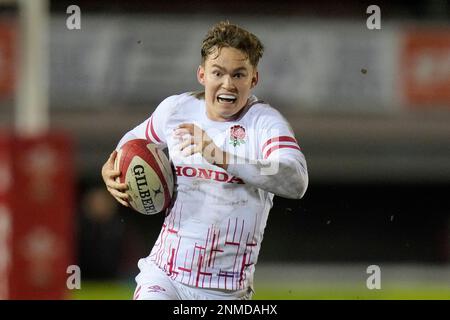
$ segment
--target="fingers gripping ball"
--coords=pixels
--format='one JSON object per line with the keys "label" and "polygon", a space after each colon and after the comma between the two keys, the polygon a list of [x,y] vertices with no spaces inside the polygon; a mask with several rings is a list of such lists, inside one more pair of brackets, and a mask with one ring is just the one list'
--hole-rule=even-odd
{"label": "fingers gripping ball", "polygon": [[170,204],[172,198],[174,186],[174,178],[170,163],[163,151],[156,145],[149,142],[143,139],[135,139],[129,141],[122,146],[118,152],[115,163],[115,169],[120,170],[121,174],[118,178],[120,183],[125,183],[129,186],[127,192],[130,197],[129,203],[132,208],[143,214],[149,215],[158,213],[164,211]]}

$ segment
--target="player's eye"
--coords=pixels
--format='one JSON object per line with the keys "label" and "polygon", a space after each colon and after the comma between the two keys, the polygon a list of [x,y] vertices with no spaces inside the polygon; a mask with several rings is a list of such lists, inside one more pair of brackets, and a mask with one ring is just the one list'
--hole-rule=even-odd
{"label": "player's eye", "polygon": [[217,76],[215,77],[220,77],[221,76],[221,72],[219,71],[213,71],[213,75]]}
{"label": "player's eye", "polygon": [[237,73],[233,76],[238,79],[245,77],[243,76],[246,76],[242,73]]}

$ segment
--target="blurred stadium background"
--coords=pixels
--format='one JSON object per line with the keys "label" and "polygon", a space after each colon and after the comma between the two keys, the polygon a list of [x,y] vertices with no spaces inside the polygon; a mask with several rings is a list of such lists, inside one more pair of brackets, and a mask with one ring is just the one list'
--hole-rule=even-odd
{"label": "blurred stadium background", "polygon": [[[269,219],[256,272],[255,299],[450,299],[450,53],[450,3],[444,0],[422,1],[319,1],[309,2],[261,0],[214,2],[204,0],[159,2],[147,1],[74,1],[2,0],[0,4],[0,237],[0,299],[131,299],[138,258],[147,255],[157,236],[162,222],[162,216],[141,216],[116,205],[103,189],[100,171],[102,165],[124,132],[148,117],[158,103],[168,95],[198,89],[195,76],[201,39],[213,23],[227,19],[251,30],[264,42],[266,51],[260,65],[260,82],[256,94],[279,109],[290,121],[308,160],[311,185],[301,202],[277,198]],[[73,264],[81,267],[81,290],[66,289],[67,266]],[[366,8],[372,3],[381,7],[381,30],[368,30]],[[81,10],[81,30],[69,30],[66,25],[68,5],[77,4]],[[366,285],[368,265],[378,265],[381,269],[381,290],[369,290]]]}

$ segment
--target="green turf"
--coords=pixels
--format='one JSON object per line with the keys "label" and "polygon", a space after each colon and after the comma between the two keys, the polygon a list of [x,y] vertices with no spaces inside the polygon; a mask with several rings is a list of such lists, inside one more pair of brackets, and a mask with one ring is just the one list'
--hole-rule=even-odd
{"label": "green turf", "polygon": [[135,287],[130,283],[130,284],[118,282],[90,282],[84,281],[81,286],[81,289],[72,291],[72,299],[79,300],[129,300],[132,298]]}
{"label": "green turf", "polygon": [[450,288],[445,288],[441,286],[422,285],[420,286],[405,286],[401,284],[391,284],[379,290],[370,290],[366,288],[360,288],[356,286],[343,284],[330,286],[319,284],[313,285],[304,285],[293,288],[291,286],[287,287],[271,286],[263,285],[256,288],[256,292],[253,298],[255,300],[262,300],[266,299],[275,300],[314,300],[318,299],[323,300],[375,300],[379,299],[390,300],[422,300],[433,299],[437,300],[450,299]]}
{"label": "green turf", "polygon": [[[379,290],[370,290],[350,284],[319,284],[298,284],[294,286],[285,286],[266,284],[261,284],[256,286],[256,292],[253,298],[255,300],[331,300],[335,299],[354,300],[372,300],[376,299],[397,300],[409,299],[414,300],[421,299],[425,300],[427,299],[446,300],[450,299],[450,286],[422,284],[407,285],[401,284],[389,284]],[[72,299],[81,300],[128,300],[132,298],[134,288],[134,284],[130,283],[110,282],[83,282],[81,289],[72,291]]]}

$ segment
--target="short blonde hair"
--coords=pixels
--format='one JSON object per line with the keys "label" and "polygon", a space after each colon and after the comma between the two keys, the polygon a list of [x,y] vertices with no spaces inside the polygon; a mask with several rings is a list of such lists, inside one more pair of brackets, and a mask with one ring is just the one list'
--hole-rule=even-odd
{"label": "short blonde hair", "polygon": [[208,32],[206,36],[203,40],[201,48],[202,64],[204,64],[208,56],[217,49],[219,50],[224,47],[229,47],[237,49],[244,53],[246,55],[253,67],[257,67],[258,63],[264,52],[264,47],[260,40],[253,34],[244,29],[227,21],[222,21],[213,26]]}

